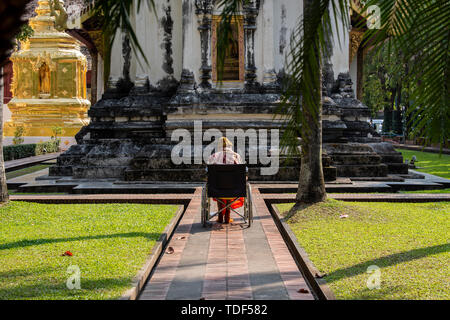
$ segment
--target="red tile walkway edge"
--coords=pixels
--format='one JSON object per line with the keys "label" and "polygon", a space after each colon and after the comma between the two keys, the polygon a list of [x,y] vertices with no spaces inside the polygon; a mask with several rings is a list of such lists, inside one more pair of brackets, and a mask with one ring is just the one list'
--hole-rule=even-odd
{"label": "red tile walkway edge", "polygon": [[[327,193],[328,197],[336,200],[358,202],[415,202],[419,203],[424,202],[431,202],[450,201],[450,194],[434,194],[428,193],[409,194],[387,193],[380,194],[360,193]],[[295,201],[295,194],[281,194],[279,193],[275,194],[267,193],[262,195],[264,198],[272,203],[285,203]]]}
{"label": "red tile walkway edge", "polygon": [[37,195],[10,195],[10,200],[15,201],[23,201],[54,204],[73,203],[138,203],[161,204],[188,204],[193,197],[193,194],[78,194],[62,195],[41,194]]}

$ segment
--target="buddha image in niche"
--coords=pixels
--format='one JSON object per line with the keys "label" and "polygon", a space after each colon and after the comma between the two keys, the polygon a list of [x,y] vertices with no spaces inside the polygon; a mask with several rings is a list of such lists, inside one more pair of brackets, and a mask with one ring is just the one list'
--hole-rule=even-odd
{"label": "buddha image in niche", "polygon": [[41,67],[39,69],[39,94],[50,94],[50,70],[47,64],[43,63]]}

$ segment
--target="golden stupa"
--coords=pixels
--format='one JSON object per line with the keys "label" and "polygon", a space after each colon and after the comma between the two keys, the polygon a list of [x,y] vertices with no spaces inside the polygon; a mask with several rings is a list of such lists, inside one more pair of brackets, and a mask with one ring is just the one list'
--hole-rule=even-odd
{"label": "golden stupa", "polygon": [[86,57],[81,53],[79,42],[65,32],[67,19],[67,15],[64,9],[64,2],[60,0],[40,0],[36,10],[37,16],[30,19],[29,24],[35,33],[26,41],[22,42],[21,49],[13,53],[11,57],[13,64],[13,80],[11,86],[13,97],[8,106],[12,114],[10,119],[4,124],[4,136],[14,136],[17,127],[24,127],[24,137],[44,137],[53,135],[52,127],[62,127],[61,136],[72,137],[79,131],[81,127],[88,124],[87,110],[90,106],[86,91],[86,82],[87,62]]}

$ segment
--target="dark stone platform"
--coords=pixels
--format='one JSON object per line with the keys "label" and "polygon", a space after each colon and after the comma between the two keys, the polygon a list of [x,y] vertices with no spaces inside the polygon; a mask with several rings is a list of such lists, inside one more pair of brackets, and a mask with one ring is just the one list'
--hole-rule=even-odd
{"label": "dark stone platform", "polygon": [[[227,129],[260,130],[283,129],[283,123],[273,117],[281,102],[280,90],[268,89],[261,86],[239,89],[198,89],[192,78],[188,77],[179,84],[175,81],[168,81],[163,88],[134,89],[124,94],[110,89],[88,112],[92,122],[77,135],[77,144],[59,157],[55,166],[50,167],[49,176],[70,176],[76,179],[99,179],[110,178],[125,181],[147,181],[200,182],[205,180],[204,164],[173,165],[171,153],[178,141],[171,141],[172,132],[178,128],[193,133],[195,121],[202,121],[202,134],[209,129],[218,129],[225,135]],[[355,98],[351,88],[351,80],[347,74],[341,74],[336,82],[323,96],[323,166],[326,181],[334,181],[338,177],[386,177],[392,173],[407,173],[407,167],[403,162],[402,156],[387,143],[382,143],[368,123],[369,109]],[[298,181],[300,162],[298,157],[287,161],[286,154],[280,154],[280,168],[277,174],[269,176],[260,175],[260,169],[268,165],[259,161],[249,166],[249,179],[256,181]],[[248,164],[250,148],[246,142],[246,149],[239,151]],[[271,152],[271,135],[265,151],[258,147],[258,152]],[[210,143],[203,141],[203,149]]]}

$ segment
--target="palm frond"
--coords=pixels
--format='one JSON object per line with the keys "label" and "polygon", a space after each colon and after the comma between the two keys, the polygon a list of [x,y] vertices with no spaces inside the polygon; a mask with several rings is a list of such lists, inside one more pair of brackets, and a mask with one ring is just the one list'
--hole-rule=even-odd
{"label": "palm frond", "polygon": [[[298,139],[300,136],[304,144],[308,144],[308,135],[320,125],[319,120],[321,109],[321,62],[324,56],[329,54],[329,44],[332,39],[333,31],[332,22],[339,34],[341,30],[346,30],[349,22],[348,15],[347,1],[320,0],[318,1],[310,1],[305,7],[303,16],[299,17],[296,26],[291,35],[289,52],[286,57],[286,78],[284,84],[282,103],[277,111],[277,117],[283,120],[285,125],[281,140],[282,150],[288,154],[298,154]],[[329,11],[333,12],[333,19]]]}
{"label": "palm frond", "polygon": [[[133,0],[96,0],[94,8],[93,15],[97,17],[101,23],[104,41],[105,61],[105,78],[107,79],[110,71],[111,55],[111,51],[118,30],[122,30],[128,37],[134,54],[138,57],[137,62],[142,65],[141,56],[147,66],[150,64],[139,42],[135,31],[130,19],[131,11],[133,8]],[[156,15],[155,5],[154,0],[145,0],[147,4],[148,9],[152,11]],[[137,0],[137,11],[138,13],[144,0]],[[140,52],[140,56],[136,54]]]}
{"label": "palm frond", "polygon": [[450,71],[450,2],[446,0],[369,0],[365,9],[372,5],[377,5],[380,9],[381,17],[381,30],[367,30],[364,41],[372,41],[378,48],[387,41],[389,45],[389,50],[401,51],[405,60],[398,63],[400,69],[405,62],[414,60],[414,65],[406,76],[411,85],[411,98],[414,107],[409,110],[410,124],[413,129],[413,134],[417,136],[425,136],[429,142],[438,143],[443,146],[450,137],[450,98],[449,93]]}

